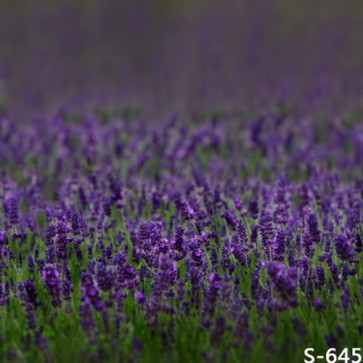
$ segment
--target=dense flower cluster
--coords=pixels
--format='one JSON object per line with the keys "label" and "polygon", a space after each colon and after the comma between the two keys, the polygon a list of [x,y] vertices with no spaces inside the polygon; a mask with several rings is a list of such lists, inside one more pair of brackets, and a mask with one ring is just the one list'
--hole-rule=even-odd
{"label": "dense flower cluster", "polygon": [[34,359],[54,359],[65,337],[83,344],[70,346],[74,358],[86,355],[88,360],[137,359],[155,354],[169,361],[184,358],[211,360],[257,357],[261,346],[270,354],[286,354],[313,342],[323,348],[327,344],[355,346],[362,338],[361,312],[363,299],[362,238],[362,221],[363,177],[359,170],[362,166],[363,130],[358,124],[349,128],[337,125],[316,144],[321,128],[314,124],[293,122],[277,114],[261,123],[254,121],[227,127],[216,118],[188,127],[172,120],[156,127],[134,124],[120,118],[100,119],[95,114],[81,121],[58,115],[37,125],[33,130],[19,129],[7,119],[1,119],[0,137],[1,141],[0,222],[0,320],[7,322],[5,332],[0,332],[2,342],[16,330],[21,330],[19,345],[1,344],[0,353],[10,357],[20,352]]}

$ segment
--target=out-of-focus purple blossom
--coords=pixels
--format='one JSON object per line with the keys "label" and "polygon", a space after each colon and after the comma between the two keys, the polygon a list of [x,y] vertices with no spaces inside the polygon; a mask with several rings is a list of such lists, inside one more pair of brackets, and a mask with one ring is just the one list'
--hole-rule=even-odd
{"label": "out-of-focus purple blossom", "polygon": [[80,323],[83,329],[89,338],[89,339],[91,343],[95,343],[97,335],[97,327],[96,323],[94,319],[92,308],[90,303],[86,302],[83,302],[80,306],[79,311]]}
{"label": "out-of-focus purple blossom", "polygon": [[338,257],[343,261],[347,261],[351,260],[353,256],[353,252],[349,243],[349,241],[345,236],[341,234],[336,234],[334,240],[335,247]]}
{"label": "out-of-focus purple blossom", "polygon": [[348,286],[346,286],[343,291],[341,295],[340,295],[343,308],[346,310],[348,309],[351,302],[350,296],[350,292]]}
{"label": "out-of-focus purple blossom", "polygon": [[101,262],[97,264],[97,281],[98,285],[102,291],[108,291],[113,288],[114,278],[114,271],[112,270],[108,270],[105,264]]}
{"label": "out-of-focus purple blossom", "polygon": [[0,229],[0,254],[4,254],[8,245],[9,241],[8,239],[8,235],[6,231]]}
{"label": "out-of-focus purple blossom", "polygon": [[134,296],[138,304],[144,304],[146,300],[144,294],[140,291],[136,291],[134,294]]}
{"label": "out-of-focus purple blossom", "polygon": [[316,299],[315,297],[314,304],[314,308],[318,311],[322,310],[326,307],[325,306],[321,301],[321,299],[317,297]]}
{"label": "out-of-focus purple blossom", "polygon": [[42,277],[51,300],[51,304],[55,307],[57,307],[61,306],[62,302],[61,297],[61,285],[60,278],[59,280],[60,275],[59,271],[51,264],[46,264],[48,265],[45,265],[42,271]]}
{"label": "out-of-focus purple blossom", "polygon": [[258,203],[257,199],[254,199],[250,201],[248,207],[251,218],[256,219],[258,218],[259,211],[258,207]]}
{"label": "out-of-focus purple blossom", "polygon": [[273,285],[276,291],[277,295],[277,300],[272,299],[273,305],[277,310],[283,310],[289,307],[295,307],[298,305],[297,294],[297,283],[298,273],[296,268],[285,268],[283,264],[274,262],[269,262],[267,265],[267,271]]}
{"label": "out-of-focus purple blossom", "polygon": [[2,306],[9,305],[10,301],[10,286],[9,282],[4,282],[6,283],[0,284],[0,306]]}
{"label": "out-of-focus purple blossom", "polygon": [[27,301],[24,301],[22,305],[24,306],[26,318],[27,320],[27,325],[28,329],[32,330],[36,329],[36,317],[34,307],[32,304]]}
{"label": "out-of-focus purple blossom", "polygon": [[320,241],[320,233],[316,216],[314,214],[310,214],[308,218],[308,222],[309,230],[310,237],[313,243],[319,243]]}
{"label": "out-of-focus purple blossom", "polygon": [[204,308],[206,312],[211,313],[214,311],[218,298],[219,292],[221,285],[221,280],[220,276],[216,273],[211,273],[208,278],[209,282],[209,286],[207,288],[206,287],[204,304],[205,304]]}
{"label": "out-of-focus purple blossom", "polygon": [[93,279],[91,275],[84,271],[81,275],[82,287],[81,286],[82,296],[82,301],[84,301],[87,305],[91,304],[93,308],[97,310],[101,310],[104,308],[104,304],[100,295],[100,292],[98,287],[96,283]]}
{"label": "out-of-focus purple blossom", "polygon": [[314,254],[315,249],[311,235],[307,233],[304,233],[302,237],[302,242],[303,250],[306,256],[310,258],[312,258]]}
{"label": "out-of-focus purple blossom", "polygon": [[63,297],[65,301],[70,301],[71,299],[71,295],[73,291],[74,287],[72,283],[68,280],[67,279],[63,279],[61,285],[62,283],[62,291]]}
{"label": "out-of-focus purple blossom", "polygon": [[325,272],[323,266],[317,266],[316,269],[317,279],[316,284],[318,288],[322,288],[324,286],[325,282]]}
{"label": "out-of-focus purple blossom", "polygon": [[19,220],[19,198],[17,194],[13,193],[7,193],[4,198],[3,205],[4,212],[5,216],[11,225],[15,225],[18,224]]}
{"label": "out-of-focus purple blossom", "polygon": [[275,238],[273,248],[274,246],[274,260],[282,262],[284,259],[286,247],[286,234],[284,230],[280,228],[279,228],[276,233],[276,237]]}

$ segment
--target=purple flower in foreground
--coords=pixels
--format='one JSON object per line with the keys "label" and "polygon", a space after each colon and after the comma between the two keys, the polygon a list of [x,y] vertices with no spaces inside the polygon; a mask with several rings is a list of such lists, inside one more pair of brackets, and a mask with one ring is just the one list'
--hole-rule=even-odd
{"label": "purple flower in foreground", "polygon": [[62,221],[59,221],[57,225],[56,234],[56,254],[58,259],[63,259],[63,260],[67,258],[67,250],[68,240],[67,235],[68,231],[69,231],[66,223]]}
{"label": "purple flower in foreground", "polygon": [[349,261],[353,256],[353,252],[350,246],[349,241],[344,235],[340,234],[337,234],[334,239],[335,247],[337,254],[340,259],[344,261]]}
{"label": "purple flower in foreground", "polygon": [[134,293],[134,296],[138,304],[144,304],[146,299],[145,298],[144,294],[140,291],[138,291]]}
{"label": "purple flower in foreground", "polygon": [[278,299],[276,302],[283,306],[283,310],[289,307],[294,307],[298,306],[297,295],[298,272],[296,268],[290,267],[285,269],[284,264],[280,263],[272,262],[267,263],[267,271],[273,285],[277,294]]}
{"label": "purple flower in foreground", "polygon": [[9,304],[10,300],[10,286],[9,282],[7,282],[3,284],[0,284],[0,306],[4,306]]}
{"label": "purple flower in foreground", "polygon": [[100,287],[101,291],[108,291],[112,289],[114,281],[114,271],[112,270],[107,270],[107,268],[105,264],[100,262],[97,266],[97,282]]}
{"label": "purple flower in foreground", "polygon": [[42,279],[44,280],[46,287],[47,290],[51,300],[51,304],[55,307],[61,306],[62,301],[61,300],[61,284],[59,278],[60,274],[58,270],[51,264],[46,264],[42,272]]}
{"label": "purple flower in foreground", "polygon": [[347,225],[349,229],[353,230],[358,227],[361,221],[361,217],[360,212],[361,206],[357,203],[349,210],[348,214]]}
{"label": "purple flower in foreground", "polygon": [[247,255],[248,249],[245,245],[244,247],[240,242],[237,234],[232,235],[231,246],[231,250],[237,261],[242,265],[246,266],[248,257]]}
{"label": "purple flower in foreground", "polygon": [[154,287],[154,292],[158,294],[166,290],[172,286],[175,282],[177,269],[176,263],[170,259],[166,255],[160,257],[159,262],[159,269],[155,278]]}
{"label": "purple flower in foreground", "polygon": [[29,273],[34,273],[35,269],[34,271],[34,260],[32,256],[33,255],[28,255],[27,259],[28,261],[28,267]]}
{"label": "purple flower in foreground", "polygon": [[62,290],[63,296],[65,301],[69,301],[71,300],[71,296],[73,289],[73,284],[68,280],[64,279],[62,282]]}
{"label": "purple flower in foreground", "polygon": [[308,233],[304,233],[302,238],[302,242],[303,250],[306,256],[310,258],[312,258],[314,254],[315,249],[314,247],[312,238],[310,234]]}
{"label": "purple flower in foreground", "polygon": [[7,246],[9,242],[8,237],[8,235],[6,231],[0,229],[0,252],[2,248],[3,249]]}
{"label": "purple flower in foreground", "polygon": [[8,245],[9,243],[8,235],[6,231],[0,229],[0,260],[3,256],[4,257],[10,253],[11,251]]}
{"label": "purple flower in foreground", "polygon": [[209,275],[209,281],[210,283],[208,287],[205,292],[205,299],[204,303],[205,303],[204,309],[208,312],[213,312],[215,308],[216,303],[219,297],[219,292],[221,285],[221,280],[220,276],[216,273],[213,273]]}
{"label": "purple flower in foreground", "polygon": [[30,303],[35,306],[35,307],[39,305],[39,302],[37,302],[37,298],[38,294],[36,289],[34,285],[34,279],[29,279],[25,281],[24,280],[23,286],[26,293],[26,301]]}
{"label": "purple flower in foreground", "polygon": [[355,249],[357,253],[359,253],[363,251],[363,243],[362,238],[359,232],[357,232],[355,236]]}
{"label": "purple flower in foreground", "polygon": [[284,229],[280,228],[277,231],[274,243],[274,259],[277,261],[282,261],[284,260],[286,245],[286,234]]}
{"label": "purple flower in foreground", "polygon": [[310,214],[308,218],[308,222],[309,232],[311,239],[313,243],[319,243],[320,241],[320,233],[318,225],[318,222],[316,217],[315,214]]}
{"label": "purple flower in foreground", "polygon": [[258,207],[258,203],[257,199],[254,199],[250,201],[248,207],[250,215],[253,219],[257,219],[258,217],[259,211]]}
{"label": "purple flower in foreground", "polygon": [[82,286],[81,290],[82,292],[82,296],[81,300],[92,305],[94,309],[99,310],[103,310],[104,306],[102,299],[100,295],[100,292],[96,283],[90,274],[86,272],[82,272],[81,276]]}
{"label": "purple flower in foreground", "polygon": [[274,231],[272,223],[272,217],[270,212],[266,210],[264,210],[261,215],[261,217],[259,223],[259,227],[261,235],[261,240],[264,248],[266,254],[269,250],[271,245],[274,233]]}
{"label": "purple flower in foreground", "polygon": [[11,225],[16,225],[19,221],[19,200],[17,195],[13,193],[9,193],[5,195],[5,196],[3,204],[4,213]]}
{"label": "purple flower in foreground", "polygon": [[318,266],[316,267],[316,271],[317,279],[316,284],[318,288],[322,288],[324,286],[325,282],[325,274],[323,266]]}

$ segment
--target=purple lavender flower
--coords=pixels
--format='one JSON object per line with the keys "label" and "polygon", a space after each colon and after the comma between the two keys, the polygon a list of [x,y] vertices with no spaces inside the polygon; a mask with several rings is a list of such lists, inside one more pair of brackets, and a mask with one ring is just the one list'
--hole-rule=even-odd
{"label": "purple lavender flower", "polygon": [[114,271],[110,270],[107,270],[107,268],[105,264],[101,262],[97,264],[97,281],[98,285],[102,291],[108,291],[112,289],[114,281]]}
{"label": "purple lavender flower", "polygon": [[7,247],[9,242],[8,237],[8,235],[6,231],[0,229],[0,255],[5,253]]}
{"label": "purple lavender flower", "polygon": [[44,280],[45,284],[47,290],[51,300],[51,304],[55,307],[57,307],[61,306],[62,302],[61,297],[61,283],[59,279],[60,274],[58,270],[51,264],[48,264],[44,266],[42,273],[42,279]]}
{"label": "purple lavender flower", "polygon": [[302,238],[302,242],[303,250],[306,256],[310,258],[312,258],[314,254],[315,249],[314,247],[312,238],[310,234],[306,233],[304,233]]}
{"label": "purple lavender flower", "polygon": [[29,279],[24,281],[23,286],[26,293],[26,295],[25,300],[31,304],[35,307],[39,306],[40,304],[41,303],[37,301],[38,294],[36,289],[34,285],[34,279]]}
{"label": "purple lavender flower", "polygon": [[172,261],[169,257],[165,255],[166,256],[161,256],[159,260],[159,269],[155,278],[154,287],[154,291],[161,291],[159,292],[165,291],[174,285],[176,277],[177,269],[177,267],[174,261]]}
{"label": "purple lavender flower", "polygon": [[272,217],[269,211],[265,210],[263,210],[259,223],[259,227],[261,235],[261,241],[266,253],[269,251],[272,241],[274,235],[274,231],[272,223]]}
{"label": "purple lavender flower", "polygon": [[135,300],[136,298],[137,303],[141,305],[144,304],[146,299],[145,298],[144,294],[140,291],[136,291],[134,294]]}
{"label": "purple lavender flower", "polygon": [[340,297],[341,297],[341,300],[343,308],[346,310],[348,309],[351,303],[349,287],[347,286],[345,286],[344,290]]}
{"label": "purple lavender flower", "polygon": [[347,261],[351,260],[353,256],[353,252],[349,243],[349,241],[345,236],[341,234],[336,234],[334,240],[335,247],[338,257],[343,261]]}
{"label": "purple lavender flower", "polygon": [[258,203],[257,199],[253,199],[249,202],[249,206],[248,207],[251,218],[256,219],[258,218],[259,211],[258,207]]}
{"label": "purple lavender flower", "polygon": [[237,225],[237,233],[239,240],[239,241],[241,244],[242,245],[247,245],[248,239],[245,225],[241,222],[243,221],[239,221]]}
{"label": "purple lavender flower", "polygon": [[286,246],[286,234],[284,230],[280,228],[277,231],[274,243],[274,259],[277,261],[281,261],[281,263],[284,259]]}
{"label": "purple lavender flower", "polygon": [[318,288],[322,288],[324,286],[325,282],[325,272],[323,266],[318,266],[316,267],[316,271],[317,279],[316,284]]}
{"label": "purple lavender flower", "polygon": [[258,236],[258,225],[253,224],[251,227],[250,243],[251,245],[252,246],[256,245]]}
{"label": "purple lavender flower", "polygon": [[360,233],[357,232],[355,236],[355,240],[354,241],[355,245],[355,249],[357,253],[359,253],[363,252],[363,243],[362,238],[360,234]]}
{"label": "purple lavender flower", "polygon": [[360,211],[361,207],[358,203],[355,203],[353,207],[350,209],[348,213],[347,226],[350,230],[354,230],[354,229],[358,228],[361,221]]}
{"label": "purple lavender flower", "polygon": [[81,275],[82,286],[81,289],[82,293],[82,297],[81,300],[85,302],[87,304],[91,304],[94,309],[99,310],[103,310],[104,306],[97,284],[93,279],[91,275],[84,271]]}
{"label": "purple lavender flower", "polygon": [[0,307],[2,306],[9,305],[10,301],[10,286],[9,282],[4,282],[6,283],[0,284]]}
{"label": "purple lavender flower", "polygon": [[74,287],[72,283],[68,280],[67,279],[63,279],[62,283],[62,291],[63,297],[65,301],[70,301],[71,299],[71,295],[73,291]]}
{"label": "purple lavender flower", "polygon": [[13,193],[7,193],[4,198],[3,206],[4,212],[5,215],[11,225],[15,225],[18,224],[19,220],[19,199],[17,194]]}
{"label": "purple lavender flower", "polygon": [[242,245],[237,234],[234,234],[232,237],[231,246],[231,250],[234,256],[239,263],[244,266],[247,267],[248,256],[247,255],[248,249],[247,247]]}
{"label": "purple lavender flower", "polygon": [[28,267],[29,273],[34,273],[35,269],[34,271],[34,260],[32,256],[33,255],[28,255],[28,259],[27,257],[28,263]]}
{"label": "purple lavender flower", "polygon": [[277,295],[277,299],[271,299],[272,304],[276,310],[284,310],[290,307],[295,307],[298,305],[297,294],[297,280],[298,276],[297,269],[289,267],[290,268],[285,269],[283,263],[269,262],[267,265],[267,271],[273,285],[276,291]]}
{"label": "purple lavender flower", "polygon": [[204,308],[206,312],[211,313],[214,311],[218,298],[219,292],[221,285],[221,280],[220,276],[216,273],[213,273],[208,276],[209,281],[209,285],[205,292]]}
{"label": "purple lavender flower", "polygon": [[310,214],[308,218],[309,233],[312,241],[314,243],[319,243],[320,241],[320,232],[318,226],[318,222],[316,217],[315,214]]}
{"label": "purple lavender flower", "polygon": [[69,231],[68,227],[66,223],[62,221],[59,221],[57,225],[56,232],[56,254],[57,258],[63,260],[67,258],[67,246],[69,241],[68,240],[67,234]]}

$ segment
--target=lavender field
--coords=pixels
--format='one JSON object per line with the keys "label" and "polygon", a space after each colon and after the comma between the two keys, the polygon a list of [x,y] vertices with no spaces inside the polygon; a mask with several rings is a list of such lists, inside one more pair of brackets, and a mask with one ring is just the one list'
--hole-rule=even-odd
{"label": "lavender field", "polygon": [[[33,9],[20,1],[1,4],[0,79],[0,362],[305,362],[304,349],[314,348],[316,357],[335,347],[333,361],[358,362],[350,353],[353,348],[363,349],[363,121],[362,117],[363,49],[358,38],[363,25],[363,6],[354,2],[348,7],[337,1],[278,3],[260,7],[251,1],[223,3],[146,1],[139,8],[130,1],[37,2]],[[350,348],[347,356],[338,357],[343,348]]]}

